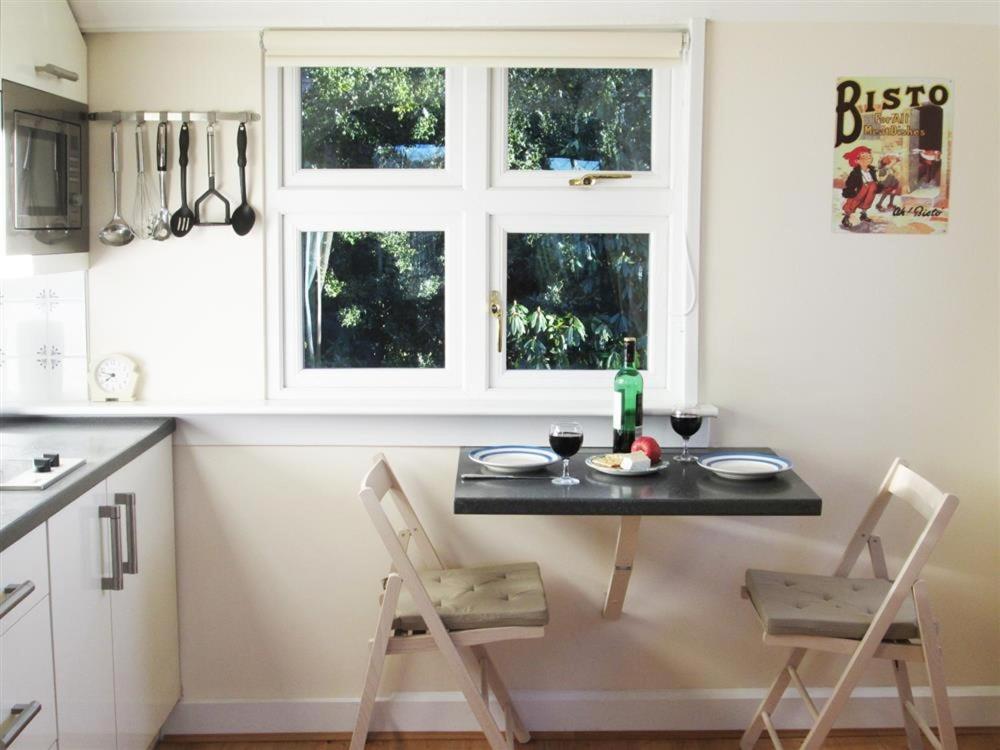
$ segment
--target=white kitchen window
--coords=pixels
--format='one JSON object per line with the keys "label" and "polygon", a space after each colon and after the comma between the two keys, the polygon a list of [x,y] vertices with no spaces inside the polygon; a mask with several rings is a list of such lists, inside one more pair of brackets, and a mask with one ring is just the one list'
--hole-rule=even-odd
{"label": "white kitchen window", "polygon": [[[700,139],[700,55],[681,55],[681,32],[266,32],[269,397],[353,402],[367,398],[452,411],[537,411],[540,405],[582,413],[606,412],[611,373],[619,367],[623,337],[636,336],[649,407],[665,408],[697,399],[697,197]],[[589,174],[613,176],[588,186],[570,184]]]}

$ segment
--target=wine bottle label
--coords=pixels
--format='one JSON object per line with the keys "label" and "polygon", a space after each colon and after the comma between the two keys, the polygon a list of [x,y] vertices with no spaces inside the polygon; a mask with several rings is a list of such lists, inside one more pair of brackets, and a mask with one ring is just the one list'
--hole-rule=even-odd
{"label": "wine bottle label", "polygon": [[613,414],[612,418],[614,430],[621,430],[622,426],[622,412],[623,394],[617,391],[612,393],[613,399]]}

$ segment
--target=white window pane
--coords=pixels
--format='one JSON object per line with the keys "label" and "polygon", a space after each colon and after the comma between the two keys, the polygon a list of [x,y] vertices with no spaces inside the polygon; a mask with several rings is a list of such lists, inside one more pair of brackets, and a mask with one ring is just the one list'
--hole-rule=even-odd
{"label": "white window pane", "polygon": [[571,370],[591,370],[617,368],[621,363],[621,340],[628,335],[637,338],[640,368],[646,366],[648,310],[649,235],[625,233],[507,233],[507,344],[506,365],[508,370],[552,369]]}
{"label": "white window pane", "polygon": [[302,338],[305,368],[444,368],[445,336],[444,231],[333,231],[301,233],[304,301]]}
{"label": "white window pane", "polygon": [[309,169],[444,169],[445,163],[445,68],[359,67],[301,68],[301,168]]}
{"label": "white window pane", "polygon": [[591,170],[650,171],[652,161],[652,69],[510,68],[507,73],[507,168],[511,170]]}

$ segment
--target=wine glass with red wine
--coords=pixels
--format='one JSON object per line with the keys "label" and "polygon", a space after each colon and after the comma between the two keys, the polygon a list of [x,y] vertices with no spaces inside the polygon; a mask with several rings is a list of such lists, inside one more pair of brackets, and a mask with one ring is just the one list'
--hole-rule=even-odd
{"label": "wine glass with red wine", "polygon": [[688,443],[690,438],[697,433],[702,424],[702,416],[692,411],[683,409],[678,409],[671,414],[671,428],[683,439],[683,448],[681,454],[675,456],[674,460],[680,462],[689,462],[696,461],[697,457],[688,452]]}
{"label": "wine glass with red wine", "polygon": [[583,440],[583,430],[580,423],[569,421],[555,423],[551,425],[549,435],[550,448],[563,459],[563,471],[561,476],[553,479],[553,484],[570,486],[580,483],[578,479],[568,475],[569,459],[580,450]]}

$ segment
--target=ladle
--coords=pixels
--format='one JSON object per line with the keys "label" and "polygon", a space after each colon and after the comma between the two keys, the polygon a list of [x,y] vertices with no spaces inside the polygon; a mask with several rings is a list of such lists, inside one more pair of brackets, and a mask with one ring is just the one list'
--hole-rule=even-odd
{"label": "ladle", "polygon": [[121,216],[119,210],[119,193],[118,189],[119,175],[118,136],[118,123],[114,123],[111,128],[113,188],[114,202],[114,213],[112,218],[100,232],[98,238],[104,244],[111,246],[123,246],[131,242],[135,236],[131,227]]}

